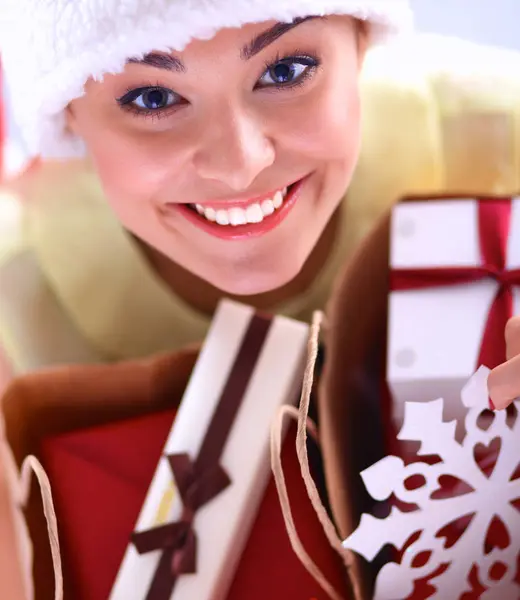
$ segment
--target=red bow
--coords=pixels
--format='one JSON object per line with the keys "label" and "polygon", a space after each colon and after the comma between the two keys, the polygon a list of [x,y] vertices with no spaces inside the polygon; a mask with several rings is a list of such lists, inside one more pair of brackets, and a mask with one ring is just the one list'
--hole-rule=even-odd
{"label": "red bow", "polygon": [[474,282],[486,278],[494,279],[499,285],[488,315],[480,348],[477,366],[484,365],[491,369],[506,361],[506,349],[504,332],[506,324],[513,313],[513,285],[520,285],[520,269],[506,270],[507,241],[510,233],[511,211],[511,199],[486,199],[478,201],[478,219],[480,251],[482,260],[481,267],[448,267],[417,269],[396,269],[391,272],[391,290],[409,290]]}

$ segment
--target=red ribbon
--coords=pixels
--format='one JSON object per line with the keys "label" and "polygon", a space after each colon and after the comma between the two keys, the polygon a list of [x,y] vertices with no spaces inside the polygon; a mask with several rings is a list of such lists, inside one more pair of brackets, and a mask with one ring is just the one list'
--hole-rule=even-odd
{"label": "red ribbon", "polygon": [[520,285],[520,269],[506,270],[507,243],[510,232],[511,214],[511,198],[503,199],[478,199],[478,219],[481,266],[475,267],[448,267],[417,269],[393,269],[390,276],[391,290],[400,291],[475,282],[487,278],[495,280],[499,285],[497,292],[489,311],[479,352],[477,366],[484,365],[491,369],[506,361],[506,347],[504,334],[506,323],[513,314],[513,285]]}

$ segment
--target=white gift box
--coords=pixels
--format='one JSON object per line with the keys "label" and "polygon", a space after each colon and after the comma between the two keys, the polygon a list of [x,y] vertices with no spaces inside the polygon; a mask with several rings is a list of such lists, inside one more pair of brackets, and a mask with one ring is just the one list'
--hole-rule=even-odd
{"label": "white gift box", "polygon": [[[304,369],[308,328],[306,324],[281,317],[268,318],[257,315],[252,308],[224,300],[219,306],[184,396],[136,526],[133,541],[128,547],[109,600],[219,600],[226,596],[270,477],[270,431],[273,418],[280,405],[297,402]],[[169,458],[172,455],[193,461],[199,472],[195,482],[183,485],[180,475],[175,483]],[[206,502],[196,502],[205,491],[205,485],[215,477],[222,484]],[[149,533],[164,531],[166,542],[159,546],[155,540],[150,548],[143,550],[149,541]],[[175,536],[171,524],[188,523],[171,551],[169,545]],[[204,473],[203,461],[212,462]],[[178,573],[181,562],[185,568]]]}
{"label": "white gift box", "polygon": [[[461,418],[460,392],[464,384],[476,370],[481,342],[488,314],[498,289],[498,283],[489,277],[475,282],[428,288],[391,291],[389,295],[389,311],[387,361],[387,378],[393,401],[393,417],[399,427],[402,421],[405,402],[429,401],[433,397],[443,397],[445,401],[445,419]],[[421,269],[451,267],[477,267],[482,265],[479,246],[478,203],[475,198],[446,200],[426,200],[399,203],[393,210],[390,232],[390,269]],[[520,268],[520,199],[512,198],[510,230],[507,246],[506,270]],[[513,286],[513,314],[520,314],[520,287]]]}

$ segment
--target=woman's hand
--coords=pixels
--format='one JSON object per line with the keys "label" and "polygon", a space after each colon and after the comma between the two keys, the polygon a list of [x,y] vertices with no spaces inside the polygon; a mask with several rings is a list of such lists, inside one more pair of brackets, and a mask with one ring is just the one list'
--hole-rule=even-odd
{"label": "woman's hand", "polygon": [[489,395],[496,409],[505,409],[511,402],[520,397],[520,315],[510,319],[506,327],[506,343],[507,361],[491,371],[488,380]]}

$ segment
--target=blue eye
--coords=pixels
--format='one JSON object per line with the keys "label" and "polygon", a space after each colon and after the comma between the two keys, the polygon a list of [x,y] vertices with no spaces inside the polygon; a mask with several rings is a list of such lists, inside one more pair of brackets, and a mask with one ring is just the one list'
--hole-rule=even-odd
{"label": "blue eye", "polygon": [[138,96],[134,101],[136,106],[145,110],[157,110],[165,108],[172,105],[174,103],[175,99],[173,92],[164,88],[150,88]]}
{"label": "blue eye", "polygon": [[131,90],[122,97],[118,99],[120,105],[134,110],[140,112],[156,112],[170,107],[179,103],[179,97],[172,91],[166,88],[160,87],[145,87]]}
{"label": "blue eye", "polygon": [[269,66],[258,82],[258,87],[277,87],[290,86],[300,82],[306,78],[318,65],[318,61],[311,57],[303,56],[301,57],[290,57],[279,60]]}

